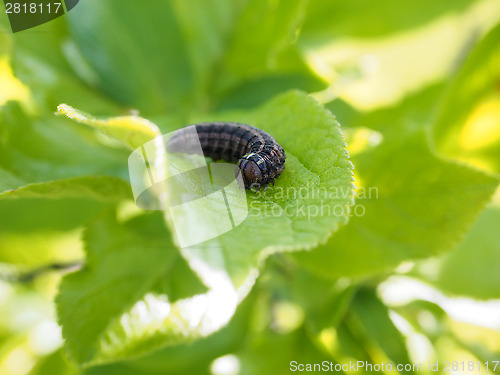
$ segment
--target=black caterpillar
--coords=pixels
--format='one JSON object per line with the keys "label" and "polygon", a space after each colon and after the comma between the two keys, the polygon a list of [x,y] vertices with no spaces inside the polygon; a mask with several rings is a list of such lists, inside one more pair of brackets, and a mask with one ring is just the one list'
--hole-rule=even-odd
{"label": "black caterpillar", "polygon": [[[246,189],[254,189],[266,188],[269,183],[274,184],[274,180],[281,175],[285,167],[285,160],[286,156],[284,150],[271,135],[260,129],[249,125],[231,122],[215,122],[211,123],[201,123],[193,125],[197,132],[192,131],[192,127],[188,127],[178,130],[168,142],[167,146],[170,151],[176,151],[175,145],[184,145],[200,142],[204,156],[211,158],[215,161],[222,160],[229,162],[236,162],[238,167],[241,172]],[[182,152],[186,150],[177,149]]]}

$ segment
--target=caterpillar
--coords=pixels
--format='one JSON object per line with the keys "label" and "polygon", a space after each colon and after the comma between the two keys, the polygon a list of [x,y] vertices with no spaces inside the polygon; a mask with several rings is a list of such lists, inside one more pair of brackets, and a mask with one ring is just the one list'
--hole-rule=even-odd
{"label": "caterpillar", "polygon": [[[268,184],[274,184],[274,180],[281,175],[285,167],[285,151],[272,136],[262,130],[250,125],[232,122],[213,122],[209,123],[200,123],[177,130],[167,144],[169,151],[187,152],[185,145],[200,144],[204,157],[211,157],[214,161],[222,160],[236,164],[242,176],[246,189],[266,189]],[[192,126],[196,128],[196,132],[192,131]]]}

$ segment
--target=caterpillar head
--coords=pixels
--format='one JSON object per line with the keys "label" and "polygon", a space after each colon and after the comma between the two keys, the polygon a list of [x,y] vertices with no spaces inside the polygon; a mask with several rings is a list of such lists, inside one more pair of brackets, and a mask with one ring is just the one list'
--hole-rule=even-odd
{"label": "caterpillar head", "polygon": [[265,185],[264,177],[262,171],[257,163],[253,160],[247,159],[246,155],[238,162],[238,167],[241,172],[244,183],[246,189],[251,189],[256,188],[260,189],[260,187]]}

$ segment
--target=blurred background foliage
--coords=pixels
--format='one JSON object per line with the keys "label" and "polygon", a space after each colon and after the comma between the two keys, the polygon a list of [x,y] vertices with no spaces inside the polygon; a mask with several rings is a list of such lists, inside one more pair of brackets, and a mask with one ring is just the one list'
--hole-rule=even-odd
{"label": "blurred background foliage", "polygon": [[[355,361],[409,363],[465,361],[466,368],[451,373],[467,374],[467,361],[500,361],[500,195],[497,189],[500,170],[500,3],[496,0],[387,1],[349,0],[160,0],[148,2],[85,0],[67,15],[33,29],[12,34],[4,11],[0,19],[0,274],[14,276],[50,264],[86,260],[88,268],[67,277],[58,300],[58,318],[54,303],[63,275],[57,272],[46,273],[28,282],[0,281],[0,374],[288,374],[290,360],[302,363]],[[224,328],[188,343],[168,336],[170,346],[150,327],[131,329],[147,341],[119,343],[135,349],[111,356],[93,340],[118,321],[116,317],[142,298],[151,312],[147,292],[167,293],[172,302],[206,290],[171,243],[164,259],[154,241],[169,235],[160,215],[143,215],[131,204],[126,160],[130,151],[92,129],[53,115],[59,103],[68,103],[102,118],[138,112],[165,132],[219,112],[251,111],[281,93],[296,89],[306,92],[334,114],[340,123],[353,161],[359,203],[367,210],[363,217],[354,217],[323,244],[308,252],[275,254],[267,259],[253,287]],[[362,187],[378,187],[378,196],[361,196]],[[85,300],[86,293],[103,297]],[[141,247],[147,236],[151,249]],[[282,132],[295,132],[284,123]],[[77,363],[93,364],[82,369]],[[65,346],[59,322],[65,331]]]}

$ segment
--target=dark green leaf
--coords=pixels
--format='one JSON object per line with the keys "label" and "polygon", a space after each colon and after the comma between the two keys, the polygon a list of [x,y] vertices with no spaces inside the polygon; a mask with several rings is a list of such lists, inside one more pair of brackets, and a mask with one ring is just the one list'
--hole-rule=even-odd
{"label": "dark green leaf", "polygon": [[[119,102],[148,113],[174,111],[178,111],[191,105],[194,85],[193,67],[189,60],[187,44],[182,38],[180,25],[172,10],[172,2],[166,1],[142,2],[140,7],[135,2],[115,0],[106,1],[94,0],[81,1],[66,17],[73,37],[86,63],[91,67],[92,77],[96,77],[95,85],[102,91]],[[82,77],[88,81],[90,77]]]}

